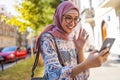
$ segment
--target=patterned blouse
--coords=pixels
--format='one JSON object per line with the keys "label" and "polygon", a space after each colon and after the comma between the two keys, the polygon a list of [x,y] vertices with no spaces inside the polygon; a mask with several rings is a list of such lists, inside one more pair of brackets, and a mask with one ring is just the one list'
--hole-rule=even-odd
{"label": "patterned blouse", "polygon": [[43,34],[41,39],[40,41],[41,45],[41,49],[43,53],[44,62],[45,72],[45,76],[47,73],[47,75],[49,79],[50,80],[87,80],[87,79],[89,75],[89,70],[86,70],[81,73],[78,75],[73,79],[70,78],[72,72],[72,68],[76,65],[77,65],[77,58],[75,46],[73,40],[64,40],[57,38],[55,38],[56,42],[57,45],[60,53],[64,62],[64,66],[65,64],[64,68],[63,65],[62,67],[58,59],[57,53],[56,49],[55,42],[51,34],[47,33]]}

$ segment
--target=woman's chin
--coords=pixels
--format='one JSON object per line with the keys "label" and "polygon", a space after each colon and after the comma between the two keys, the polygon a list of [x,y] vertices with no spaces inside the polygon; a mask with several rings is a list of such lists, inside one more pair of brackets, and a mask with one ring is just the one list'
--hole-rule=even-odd
{"label": "woman's chin", "polygon": [[68,34],[72,33],[73,30],[68,30],[67,32]]}

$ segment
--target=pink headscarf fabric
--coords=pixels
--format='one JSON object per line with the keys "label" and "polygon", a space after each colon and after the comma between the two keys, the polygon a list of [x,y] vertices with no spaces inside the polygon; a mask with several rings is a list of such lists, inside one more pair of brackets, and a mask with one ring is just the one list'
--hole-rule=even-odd
{"label": "pink headscarf fabric", "polygon": [[52,25],[52,24],[47,26],[44,30],[39,36],[37,41],[37,45],[36,48],[38,48],[40,39],[43,33],[44,35],[45,32],[49,32],[54,35],[54,37],[66,40],[69,40],[69,36],[70,34],[65,32],[63,29],[61,23],[62,25],[62,16],[69,11],[73,9],[75,9],[78,13],[79,15],[79,9],[70,1],[65,1],[61,3],[56,9],[54,15],[54,25]]}

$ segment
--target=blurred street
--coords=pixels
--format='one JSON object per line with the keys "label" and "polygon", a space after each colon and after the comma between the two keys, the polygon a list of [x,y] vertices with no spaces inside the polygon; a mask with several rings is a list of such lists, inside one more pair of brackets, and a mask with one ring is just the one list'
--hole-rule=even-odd
{"label": "blurred street", "polygon": [[[28,53],[27,57],[16,61],[15,62],[7,63],[3,65],[4,69],[4,70],[15,65],[16,64],[26,59],[26,58],[30,58],[32,56],[29,54]],[[0,71],[2,71],[2,68],[0,64]]]}
{"label": "blurred street", "polygon": [[[108,59],[108,61],[103,64],[102,67],[101,67],[90,69],[90,76],[88,80],[120,80],[120,58],[117,56],[119,55],[111,54]],[[89,53],[88,52],[84,54],[86,54],[86,57]]]}

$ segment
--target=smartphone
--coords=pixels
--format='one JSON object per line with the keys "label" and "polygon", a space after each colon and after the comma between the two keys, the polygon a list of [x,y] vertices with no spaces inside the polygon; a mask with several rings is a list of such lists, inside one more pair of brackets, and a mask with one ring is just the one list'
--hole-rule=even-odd
{"label": "smartphone", "polygon": [[108,48],[110,49],[108,50],[110,50],[112,46],[115,41],[115,38],[106,38],[102,44],[102,45],[99,51],[97,52],[100,53],[103,49]]}

